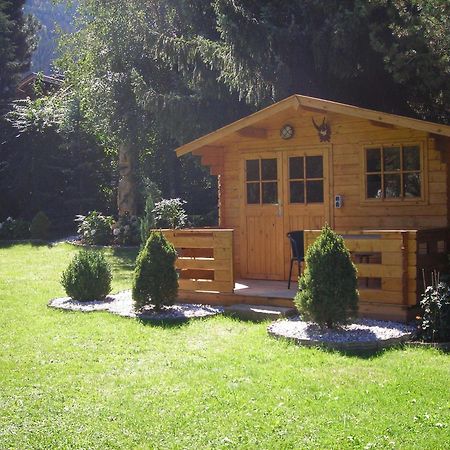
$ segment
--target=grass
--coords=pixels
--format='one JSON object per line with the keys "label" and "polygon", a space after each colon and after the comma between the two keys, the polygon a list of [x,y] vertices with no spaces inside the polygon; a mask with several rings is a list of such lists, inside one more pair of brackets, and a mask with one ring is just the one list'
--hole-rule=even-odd
{"label": "grass", "polygon": [[[37,448],[92,449],[121,448],[202,449],[206,448],[283,449],[315,448],[338,449],[354,448],[445,449],[450,447],[449,356],[432,349],[395,349],[370,357],[358,357],[312,349],[304,349],[267,337],[265,324],[256,324],[218,317],[175,326],[156,326],[103,313],[79,313],[47,309],[47,300],[64,294],[59,282],[60,273],[77,250],[68,244],[51,247],[22,244],[0,248],[0,448],[16,449]],[[114,291],[129,288],[135,254],[130,249],[107,253],[114,267]]]}

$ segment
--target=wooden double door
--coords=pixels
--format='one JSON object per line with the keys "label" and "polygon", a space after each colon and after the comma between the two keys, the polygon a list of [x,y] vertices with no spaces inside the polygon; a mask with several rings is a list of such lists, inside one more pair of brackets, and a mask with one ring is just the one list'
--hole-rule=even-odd
{"label": "wooden double door", "polygon": [[288,280],[291,254],[290,244],[286,234],[290,231],[321,228],[329,218],[329,181],[328,150],[323,148],[316,148],[252,152],[243,153],[242,178],[243,192],[241,206],[241,275],[245,278],[277,280]]}

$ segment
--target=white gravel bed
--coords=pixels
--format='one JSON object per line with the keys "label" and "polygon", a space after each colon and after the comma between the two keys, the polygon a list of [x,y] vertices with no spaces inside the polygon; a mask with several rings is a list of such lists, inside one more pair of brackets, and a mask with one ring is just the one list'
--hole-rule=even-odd
{"label": "white gravel bed", "polygon": [[303,321],[299,316],[291,318],[282,320],[272,323],[268,328],[268,333],[275,337],[285,338],[292,340],[301,345],[312,346],[322,346],[337,349],[373,349],[386,347],[394,345],[410,340],[416,329],[412,326],[396,322],[364,319],[360,319],[354,322],[336,329],[326,329],[321,328],[315,323]]}
{"label": "white gravel bed", "polygon": [[168,307],[163,307],[160,311],[156,311],[151,307],[147,307],[138,313],[134,309],[134,305],[131,296],[131,291],[127,290],[116,294],[107,296],[104,301],[94,301],[84,302],[76,301],[69,297],[57,298],[50,301],[49,306],[55,308],[76,311],[88,312],[99,311],[107,311],[125,317],[135,317],[148,320],[160,321],[165,320],[186,320],[194,318],[201,318],[223,313],[223,308],[209,305],[177,303]]}

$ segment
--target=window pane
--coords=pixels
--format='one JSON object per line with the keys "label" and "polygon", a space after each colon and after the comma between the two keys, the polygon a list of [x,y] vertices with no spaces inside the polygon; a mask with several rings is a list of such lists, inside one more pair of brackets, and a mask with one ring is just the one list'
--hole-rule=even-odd
{"label": "window pane", "polygon": [[410,173],[404,174],[404,197],[421,197],[421,185],[420,172],[417,173]]}
{"label": "window pane", "polygon": [[262,203],[265,204],[271,204],[278,203],[277,186],[277,182],[266,182],[262,184]]}
{"label": "window pane", "polygon": [[420,171],[420,150],[419,146],[403,146],[403,170],[415,170]]}
{"label": "window pane", "polygon": [[383,150],[383,157],[384,171],[395,171],[400,170],[400,148],[396,147],[385,147]]}
{"label": "window pane", "polygon": [[277,159],[262,159],[261,162],[262,180],[277,180]]}
{"label": "window pane", "polygon": [[401,189],[400,174],[389,174],[384,176],[384,194],[385,198],[395,198],[400,197],[401,193]]}
{"label": "window pane", "polygon": [[304,164],[303,157],[293,157],[289,158],[289,178],[292,179],[303,179],[304,177]]}
{"label": "window pane", "polygon": [[306,184],[306,193],[307,193],[306,197],[307,203],[322,203],[323,201],[323,181],[307,181]]}
{"label": "window pane", "polygon": [[378,148],[370,148],[366,150],[366,160],[367,172],[380,172],[381,170],[381,150]]}
{"label": "window pane", "polygon": [[290,203],[304,203],[304,182],[302,181],[294,181],[290,182]]}
{"label": "window pane", "polygon": [[367,198],[381,198],[381,175],[368,175],[367,178]]}
{"label": "window pane", "polygon": [[259,204],[260,202],[260,186],[259,182],[257,183],[248,183],[247,186],[247,203],[250,204]]}
{"label": "window pane", "polygon": [[322,178],[323,176],[323,163],[322,156],[307,156],[306,159],[306,177],[309,178]]}
{"label": "window pane", "polygon": [[247,175],[246,176],[247,181],[259,181],[260,177],[259,172],[259,160],[247,160],[246,163],[246,171]]}

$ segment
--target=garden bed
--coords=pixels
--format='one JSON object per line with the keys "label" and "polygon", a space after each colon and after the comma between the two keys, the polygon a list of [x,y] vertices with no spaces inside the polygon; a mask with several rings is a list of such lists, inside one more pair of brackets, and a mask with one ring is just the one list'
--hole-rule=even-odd
{"label": "garden bed", "polygon": [[76,301],[69,297],[65,297],[53,299],[49,302],[48,306],[54,308],[66,310],[86,312],[105,311],[125,317],[138,318],[142,320],[158,321],[185,321],[196,318],[203,318],[223,313],[223,308],[216,306],[191,304],[177,303],[171,306],[165,307],[158,311],[155,310],[151,307],[146,307],[140,312],[135,311],[133,302],[131,296],[131,291],[127,290],[113,295],[108,295],[104,301],[90,301],[84,302]]}
{"label": "garden bed", "polygon": [[401,344],[411,340],[415,332],[415,327],[395,322],[362,319],[336,329],[325,329],[321,328],[315,323],[303,321],[299,316],[274,322],[268,328],[268,334],[274,337],[286,339],[294,342],[299,345],[313,347],[318,346],[336,350],[364,351],[381,349]]}

